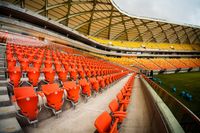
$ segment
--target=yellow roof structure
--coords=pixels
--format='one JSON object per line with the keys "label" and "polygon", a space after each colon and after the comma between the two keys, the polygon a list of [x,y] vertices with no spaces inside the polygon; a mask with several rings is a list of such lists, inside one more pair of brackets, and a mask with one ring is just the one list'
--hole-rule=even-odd
{"label": "yellow roof structure", "polygon": [[114,3],[114,1],[110,0],[5,0],[13,4],[32,11],[48,18],[71,28],[85,35],[114,40],[131,41],[154,42],[175,43],[196,44],[200,43],[200,28],[195,26],[187,25],[174,24],[157,20],[148,19],[144,19],[137,17],[132,17],[121,12],[118,7]]}

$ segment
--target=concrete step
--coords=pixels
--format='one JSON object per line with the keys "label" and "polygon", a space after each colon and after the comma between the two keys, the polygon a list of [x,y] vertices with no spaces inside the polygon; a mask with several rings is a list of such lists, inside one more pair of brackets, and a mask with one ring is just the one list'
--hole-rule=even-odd
{"label": "concrete step", "polygon": [[4,44],[0,43],[0,49],[5,49],[6,51],[6,46]]}
{"label": "concrete step", "polygon": [[7,80],[0,80],[0,86],[2,87],[3,86],[7,86],[8,82]]}
{"label": "concrete step", "polygon": [[5,58],[0,58],[0,61],[4,62],[5,60]]}
{"label": "concrete step", "polygon": [[23,133],[23,132],[16,118],[14,117],[6,119],[4,119],[0,120],[0,133]]}
{"label": "concrete step", "polygon": [[5,80],[6,79],[5,75],[0,75],[0,80]]}
{"label": "concrete step", "polygon": [[0,71],[6,71],[6,67],[0,67]]}
{"label": "concrete step", "polygon": [[4,67],[5,63],[4,61],[0,61],[0,67]]}
{"label": "concrete step", "polygon": [[17,116],[16,115],[15,111],[16,113],[16,107],[15,109],[14,105],[9,106],[1,107],[0,108],[0,119],[4,119],[13,117]]}
{"label": "concrete step", "polygon": [[0,58],[5,58],[5,52],[4,54],[0,54]]}
{"label": "concrete step", "polygon": [[5,71],[0,70],[0,75],[5,75]]}
{"label": "concrete step", "polygon": [[0,86],[0,95],[3,95],[8,94],[7,89],[7,87],[5,86]]}
{"label": "concrete step", "polygon": [[12,104],[11,103],[9,96],[7,94],[5,95],[0,95],[0,107],[4,106],[8,106]]}

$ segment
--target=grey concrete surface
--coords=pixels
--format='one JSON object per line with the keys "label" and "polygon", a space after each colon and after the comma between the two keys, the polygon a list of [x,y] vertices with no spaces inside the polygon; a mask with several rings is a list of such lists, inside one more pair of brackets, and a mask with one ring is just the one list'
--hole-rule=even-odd
{"label": "grey concrete surface", "polygon": [[0,86],[0,95],[8,94],[7,93],[7,87],[5,86]]}
{"label": "grey concrete surface", "polygon": [[147,102],[145,99],[144,92],[143,94],[141,82],[136,76],[134,83],[133,90],[130,103],[127,110],[127,116],[125,120],[123,122],[119,131],[119,132],[124,133],[146,133],[151,132],[151,122],[149,112]]}
{"label": "grey concrete surface", "polygon": [[62,112],[59,118],[53,117],[50,118],[45,120],[38,123],[38,127],[37,128],[33,128],[33,126],[29,126],[24,128],[24,132],[35,133],[56,133],[54,132],[61,133],[92,133],[95,131],[94,122],[97,117],[105,110],[109,111],[108,105],[113,98],[116,98],[116,95],[127,81],[130,76],[130,75],[121,80],[117,83],[103,92],[102,94],[99,94],[94,98],[89,99],[87,103],[80,103],[75,110],[71,109]]}
{"label": "grey concrete surface", "polygon": [[15,117],[11,117],[13,118],[4,119],[0,120],[0,133],[21,133],[22,131],[22,130],[19,124],[18,123],[18,122]]}
{"label": "grey concrete surface", "polygon": [[3,106],[7,106],[11,105],[11,103],[8,95],[6,94],[4,95],[0,95],[0,107]]}
{"label": "grey concrete surface", "polygon": [[12,106],[8,106],[0,107],[0,119],[10,118],[11,117],[15,117],[15,114],[16,110],[13,104]]}

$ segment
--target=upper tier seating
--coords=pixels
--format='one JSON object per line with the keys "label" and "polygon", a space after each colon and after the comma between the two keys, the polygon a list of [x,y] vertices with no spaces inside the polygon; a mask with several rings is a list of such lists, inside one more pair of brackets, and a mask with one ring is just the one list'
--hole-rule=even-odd
{"label": "upper tier seating", "polygon": [[134,42],[124,41],[108,40],[103,39],[95,37],[89,36],[88,37],[102,44],[110,46],[116,46],[128,48],[135,48],[152,49],[169,50],[184,50],[188,51],[189,49],[189,51],[200,50],[200,46],[195,44],[177,44],[161,43],[145,42]]}
{"label": "upper tier seating", "polygon": [[156,58],[154,59],[149,59],[156,64],[162,69],[176,69],[176,67],[171,64],[168,62],[166,62],[168,61],[162,58]]}
{"label": "upper tier seating", "polygon": [[119,58],[103,56],[99,56],[112,62],[114,62],[127,66],[136,66],[143,69],[150,70],[172,69],[185,68],[200,67],[200,61],[199,59],[189,58],[169,58],[154,58],[150,59],[142,58],[131,58],[125,57]]}

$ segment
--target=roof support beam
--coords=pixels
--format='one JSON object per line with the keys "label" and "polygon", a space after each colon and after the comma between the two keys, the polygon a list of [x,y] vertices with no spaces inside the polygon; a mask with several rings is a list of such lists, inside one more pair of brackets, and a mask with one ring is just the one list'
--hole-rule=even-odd
{"label": "roof support beam", "polygon": [[86,34],[90,35],[90,31],[93,18],[94,13],[96,6],[96,4],[97,0],[93,0],[93,7],[91,11],[91,15],[89,21],[88,29],[88,33]]}
{"label": "roof support beam", "polygon": [[[108,39],[110,39],[111,27],[110,27],[112,22],[112,18],[114,18],[113,14],[114,6],[111,7],[111,12],[109,17],[110,19],[109,18],[109,22],[108,26],[109,24],[108,33]],[[120,17],[122,16],[120,15],[119,15]]]}
{"label": "roof support beam", "polygon": [[164,32],[164,30],[160,24],[161,23],[157,22],[158,25],[161,29],[164,34],[167,41],[169,44],[169,40],[168,40],[166,32]]}
{"label": "roof support beam", "polygon": [[[185,42],[185,40],[188,40],[191,45],[188,34],[185,32],[186,33],[179,37],[179,38],[181,41],[183,37],[186,36],[186,39],[182,42]],[[185,29],[189,29],[191,27],[187,28],[184,28],[181,30],[185,31]],[[187,33],[190,33],[192,31],[194,30],[192,30]]]}
{"label": "roof support beam", "polygon": [[[80,12],[68,15],[68,19],[73,17],[79,16],[85,14],[91,13],[91,11],[82,11],[84,12]],[[60,18],[57,20],[56,21],[56,22],[60,22],[66,20],[67,19],[64,15],[64,17]],[[97,12],[108,12],[111,10],[95,10],[94,12],[96,13]],[[116,10],[115,12],[117,12]]]}
{"label": "roof support beam", "polygon": [[[138,35],[134,40],[134,41],[138,39],[139,38],[142,42],[143,40],[143,39],[141,35],[141,33],[138,28],[138,26],[136,26],[136,24],[132,18],[132,21],[135,26],[133,27],[136,27],[137,33],[138,31]],[[130,40],[130,39],[129,38],[129,40]],[[131,39],[131,41],[132,41],[132,40]]]}
{"label": "roof support beam", "polygon": [[186,31],[185,27],[182,27],[184,32],[185,32],[188,42],[191,44],[191,42]]}
{"label": "roof support beam", "polygon": [[[89,20],[85,22],[82,22],[84,23],[77,25],[79,26],[77,26],[72,29],[76,29],[74,30],[78,29],[83,26],[88,24],[90,21]],[[101,17],[103,18],[93,19],[92,22],[95,22],[100,21],[105,19],[109,19],[111,17]],[[112,18],[122,17],[120,16],[122,15],[117,15],[119,16],[113,16]]]}
{"label": "roof support beam", "polygon": [[194,28],[194,32],[196,36],[194,40],[193,39],[192,44],[195,44],[195,42],[198,38],[199,41],[197,42],[200,42],[200,35],[197,35],[200,33],[200,29],[199,31],[196,31]]}
{"label": "roof support beam", "polygon": [[[150,29],[145,31],[145,32],[142,33],[138,32],[140,33],[136,38],[132,38],[131,41],[133,41],[137,40],[137,39],[140,35],[141,37],[147,33],[148,32],[150,32],[148,31],[154,29],[158,28],[157,26],[156,28],[154,27],[152,28],[148,28]],[[147,24],[153,22],[151,21],[147,22],[144,22],[141,24],[136,26],[138,27],[143,25],[143,24]],[[163,24],[161,24],[161,26],[165,25],[165,23]],[[161,32],[160,31],[160,33],[161,33]]]}
{"label": "roof support beam", "polygon": [[173,24],[170,24],[172,29],[174,32],[176,36],[179,43],[181,43],[181,41],[178,36],[177,31],[175,29]]}
{"label": "roof support beam", "polygon": [[122,16],[122,20],[124,27],[124,31],[126,35],[126,39],[128,42],[129,38],[128,40],[128,35],[126,25],[124,21],[124,18],[122,14],[121,18]]}
{"label": "roof support beam", "polygon": [[66,25],[67,27],[69,23],[69,19],[70,11],[72,5],[71,4],[72,0],[68,0],[68,5],[67,3],[68,7],[66,17]]}
{"label": "roof support beam", "polygon": [[[145,26],[151,34],[151,38],[147,40],[147,42],[151,41],[153,38],[154,42],[157,42],[156,38],[155,38],[153,33],[151,29],[154,29],[156,27],[150,28],[145,24],[144,24]],[[142,20],[141,20],[143,24],[145,22]]]}
{"label": "roof support beam", "polygon": [[[45,10],[49,10],[60,7],[67,5],[65,4],[70,2],[68,1],[66,1],[64,2],[52,5],[46,8],[48,9]],[[71,0],[71,5],[85,4],[90,3],[94,3],[91,1],[74,1],[72,2]],[[39,14],[40,13],[44,12],[44,9],[43,8],[35,12]],[[99,4],[104,4],[111,5],[111,3],[101,2],[96,2]]]}
{"label": "roof support beam", "polygon": [[[93,34],[92,35],[92,36],[96,36],[97,35],[108,28],[109,28],[109,25],[97,31]],[[110,27],[112,27],[122,23],[122,21],[115,23],[110,25]],[[131,21],[131,20],[131,18],[124,21],[125,22]]]}
{"label": "roof support beam", "polygon": [[25,8],[25,0],[20,0],[20,4],[21,8]]}
{"label": "roof support beam", "polygon": [[48,4],[48,0],[45,0],[45,7],[44,5],[45,13],[45,17],[48,17],[48,9],[47,11]]}

